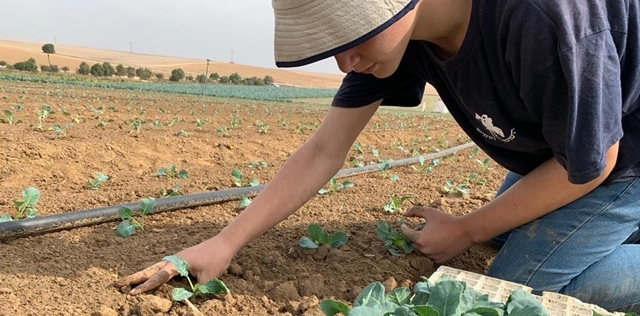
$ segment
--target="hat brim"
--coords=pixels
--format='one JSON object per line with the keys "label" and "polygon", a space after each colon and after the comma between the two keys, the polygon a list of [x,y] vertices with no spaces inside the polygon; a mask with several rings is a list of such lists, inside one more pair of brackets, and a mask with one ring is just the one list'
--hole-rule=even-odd
{"label": "hat brim", "polygon": [[288,68],[304,66],[339,54],[363,43],[379,34],[406,15],[409,12],[414,9],[419,0],[410,0],[404,7],[389,19],[380,25],[369,31],[365,34],[345,44],[340,45],[310,56],[295,60],[280,60],[275,62],[278,68]]}

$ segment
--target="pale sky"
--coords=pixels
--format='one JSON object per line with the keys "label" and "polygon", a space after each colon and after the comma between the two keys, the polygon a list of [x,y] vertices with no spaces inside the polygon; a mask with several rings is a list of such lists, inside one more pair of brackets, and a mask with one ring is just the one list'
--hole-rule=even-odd
{"label": "pale sky", "polygon": [[[233,49],[233,61],[237,63],[274,68],[273,53],[273,38],[274,18],[270,0],[46,0],[0,0],[0,38],[44,42],[100,48],[125,51],[129,51],[129,44],[133,42],[133,52],[208,59],[218,61],[230,61]],[[340,73],[333,59],[328,59],[310,66],[295,68],[301,70],[334,73]]]}

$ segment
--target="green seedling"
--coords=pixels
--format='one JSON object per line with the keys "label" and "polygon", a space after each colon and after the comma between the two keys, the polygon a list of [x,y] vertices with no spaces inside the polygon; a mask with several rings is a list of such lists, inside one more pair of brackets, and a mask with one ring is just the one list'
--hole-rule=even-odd
{"label": "green seedling", "polygon": [[202,129],[202,128],[204,124],[204,123],[208,122],[208,119],[198,119],[194,122],[196,123],[196,128],[201,129]]}
{"label": "green seedling", "polygon": [[140,219],[136,220],[134,217],[134,212],[129,208],[125,206],[121,206],[118,210],[118,216],[122,219],[121,223],[117,225],[114,229],[117,235],[124,238],[128,237],[134,234],[136,229],[144,230],[144,223],[146,215],[152,213],[155,207],[155,198],[146,198],[141,200],[138,211],[141,215]]}
{"label": "green seedling", "polygon": [[53,130],[57,138],[58,137],[66,137],[67,135],[66,131],[72,126],[72,123],[67,123],[63,128],[62,126],[58,124],[54,124],[52,128],[49,128]]}
{"label": "green seedling", "polygon": [[476,172],[469,174],[469,176],[467,176],[465,180],[467,184],[476,184],[483,185],[486,183],[486,179],[482,178],[479,178],[479,176]]}
{"label": "green seedling", "polygon": [[383,208],[385,212],[390,213],[394,213],[398,211],[402,211],[402,204],[407,200],[411,198],[413,196],[409,195],[398,196],[394,194],[393,193],[386,204],[385,204]]}
{"label": "green seedling", "polygon": [[15,124],[23,122],[20,120],[16,120],[12,112],[8,110],[5,110],[4,113],[6,117],[6,119],[0,119],[0,120],[2,123],[11,124]]}
{"label": "green seedling", "polygon": [[31,127],[40,131],[44,130],[43,129],[43,122],[52,112],[52,111],[49,105],[43,104],[37,116],[38,120],[37,124],[34,126],[32,125]]}
{"label": "green seedling", "polygon": [[388,174],[388,170],[390,169],[390,164],[387,162],[381,163],[378,167],[379,170],[383,179],[387,178]]}
{"label": "green seedling", "polygon": [[245,196],[243,196],[239,201],[238,208],[242,210],[249,206],[250,205],[252,201],[249,197]]}
{"label": "green seedling", "polygon": [[165,176],[171,178],[173,178],[184,179],[188,177],[188,172],[185,170],[181,170],[177,171],[176,166],[175,164],[170,164],[168,168],[164,168],[164,167],[157,170],[156,175],[161,177]]}
{"label": "green seedling", "polygon": [[418,156],[419,164],[420,164],[417,168],[415,165],[411,167],[415,170],[420,172],[424,172],[431,173],[435,167],[436,167],[440,164],[440,160],[438,159],[433,159],[429,162],[431,163],[426,163],[426,159],[422,156]]}
{"label": "green seedling", "polygon": [[177,117],[173,117],[171,121],[167,122],[167,126],[172,126],[179,122],[179,118]]}
{"label": "green seedling", "polygon": [[268,163],[265,161],[251,161],[247,166],[251,168],[266,168],[268,167]]}
{"label": "green seedling", "polygon": [[231,173],[231,176],[235,185],[235,186],[239,187],[248,186],[252,186],[250,187],[256,186],[260,184],[258,179],[253,178],[250,182],[246,183],[243,180],[243,176],[242,172],[238,169],[234,168]]}
{"label": "green seedling", "polygon": [[337,248],[347,243],[348,239],[347,235],[343,232],[339,231],[330,234],[325,230],[317,223],[313,223],[308,226],[307,233],[308,236],[302,236],[299,241],[299,245],[303,248],[310,249],[315,249],[325,244],[331,245],[331,248]]}
{"label": "green seedling", "polygon": [[190,290],[183,288],[174,288],[172,291],[172,300],[179,302],[184,302],[192,309],[200,314],[202,313],[187,299],[199,294],[207,294],[218,295],[224,293],[230,293],[230,291],[226,285],[222,281],[217,278],[213,278],[204,284],[199,284],[197,283],[194,285],[189,276],[188,263],[183,259],[177,256],[173,255],[162,258],[165,261],[170,262],[175,265],[176,270],[180,276],[185,277],[188,281],[190,286]]}
{"label": "green seedling", "polygon": [[479,148],[477,147],[473,147],[475,148],[471,149],[467,156],[467,157],[471,159],[472,158],[479,152]]}
{"label": "green seedling", "polygon": [[267,124],[266,124],[260,120],[256,120],[254,124],[257,128],[258,133],[261,134],[265,134],[267,133],[269,129],[269,125]]}
{"label": "green seedling", "polygon": [[324,315],[329,316],[340,314],[352,316],[360,315],[377,316],[390,315],[449,316],[467,315],[506,316],[526,315],[547,316],[548,314],[543,305],[531,294],[521,289],[516,289],[510,294],[505,303],[490,301],[488,295],[484,295],[468,286],[464,281],[453,280],[447,276],[443,276],[435,284],[425,277],[415,284],[412,290],[406,287],[395,288],[385,295],[385,288],[381,282],[374,282],[367,285],[357,297],[351,308],[342,302],[329,299],[324,300],[318,305]]}
{"label": "green seedling", "polygon": [[216,131],[220,136],[225,137],[230,137],[230,135],[227,128],[223,126],[218,126],[216,129]]}
{"label": "green seedling", "polygon": [[329,182],[329,188],[327,189],[323,188],[318,191],[318,193],[322,195],[334,192],[337,192],[347,188],[355,186],[354,185],[354,183],[348,180],[344,181],[340,184],[338,184],[336,179],[335,178],[331,178]]}
{"label": "green seedling", "polygon": [[482,171],[485,172],[492,168],[489,167],[490,160],[491,162],[490,158],[485,158],[484,160],[476,159],[476,163],[477,161],[482,167]]}
{"label": "green seedling", "polygon": [[363,154],[364,152],[362,148],[361,143],[359,141],[355,141],[353,145],[353,147],[357,154]]}
{"label": "green seedling", "polygon": [[178,196],[182,195],[179,193],[179,184],[177,183],[175,183],[173,188],[171,189],[167,189],[163,188],[161,191],[161,197],[163,198],[170,197]]}
{"label": "green seedling", "polygon": [[413,252],[413,247],[411,241],[399,231],[395,229],[385,221],[378,221],[376,229],[376,234],[378,238],[382,241],[384,245],[393,256],[399,257],[403,253],[409,253]]}
{"label": "green seedling", "polygon": [[22,200],[12,200],[17,210],[17,214],[15,219],[30,218],[36,217],[38,212],[35,206],[38,202],[40,197],[40,193],[38,189],[34,187],[26,187],[22,192]]}
{"label": "green seedling", "polygon": [[239,117],[240,116],[234,116],[230,121],[230,127],[233,129],[235,129],[240,125],[241,121]]}
{"label": "green seedling", "polygon": [[456,185],[454,181],[449,179],[445,183],[445,184],[442,188],[443,192],[449,194],[469,194],[470,190],[469,186],[465,183],[461,183]]}
{"label": "green seedling", "polygon": [[97,190],[102,183],[107,181],[109,179],[107,175],[106,175],[101,172],[97,172],[97,174],[95,178],[93,179],[89,179],[88,182],[89,188],[93,190]]}

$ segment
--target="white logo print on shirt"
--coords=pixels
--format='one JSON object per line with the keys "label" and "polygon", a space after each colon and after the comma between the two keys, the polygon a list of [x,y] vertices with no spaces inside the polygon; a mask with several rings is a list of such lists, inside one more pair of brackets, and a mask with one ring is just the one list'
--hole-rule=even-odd
{"label": "white logo print on shirt", "polygon": [[508,137],[506,137],[502,129],[498,127],[493,125],[493,119],[486,114],[478,115],[476,112],[475,118],[481,122],[486,130],[490,133],[488,134],[486,133],[479,128],[475,129],[480,133],[486,138],[494,141],[499,140],[506,143],[512,141],[515,137],[515,128],[512,128]]}

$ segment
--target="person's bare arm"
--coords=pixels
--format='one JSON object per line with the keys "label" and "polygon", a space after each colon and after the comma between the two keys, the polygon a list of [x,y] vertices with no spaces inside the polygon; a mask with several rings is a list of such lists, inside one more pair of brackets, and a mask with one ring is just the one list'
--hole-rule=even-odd
{"label": "person's bare arm", "polygon": [[590,182],[579,185],[570,183],[567,178],[567,173],[561,165],[554,159],[549,160],[525,176],[508,190],[490,202],[473,212],[465,215],[464,223],[472,239],[475,243],[486,241],[502,233],[536,219],[565,205],[583,196],[598,186],[609,176],[617,161],[619,142],[609,148],[605,156],[606,165],[600,176]]}
{"label": "person's bare arm", "polygon": [[272,180],[244,211],[230,224],[220,232],[221,237],[229,240],[234,249],[238,250],[249,242],[289,216],[316,194],[319,189],[329,181],[340,169],[352,144],[368,122],[380,104],[376,103],[362,108],[344,108],[332,107],[316,133],[291,156]]}
{"label": "person's bare arm", "polygon": [[[176,254],[188,263],[190,273],[196,276],[199,283],[204,283],[212,278],[217,277],[225,271],[233,257],[243,246],[289,216],[316,194],[318,190],[334,176],[341,167],[351,146],[380,105],[379,101],[367,106],[358,108],[347,108],[331,107],[316,133],[293,154],[269,183],[245,210],[217,235],[196,245],[183,250]],[[143,270],[115,281],[113,285],[118,286],[141,284],[129,293],[135,295],[149,291],[165,283],[178,273],[172,263],[161,261]]]}
{"label": "person's bare arm", "polygon": [[495,199],[474,211],[463,216],[455,216],[430,207],[414,206],[404,216],[424,218],[426,222],[424,228],[417,230],[410,229],[406,225],[402,225],[402,231],[411,241],[416,249],[437,263],[442,263],[458,256],[475,244],[486,241],[500,234],[527,223],[555,210],[585,195],[603,182],[608,176],[616,163],[618,150],[618,144],[614,144],[608,151],[606,155],[606,166],[599,177],[587,183],[579,185],[570,183],[567,178],[567,173],[561,165],[554,159],[549,160],[525,176],[510,188]]}

